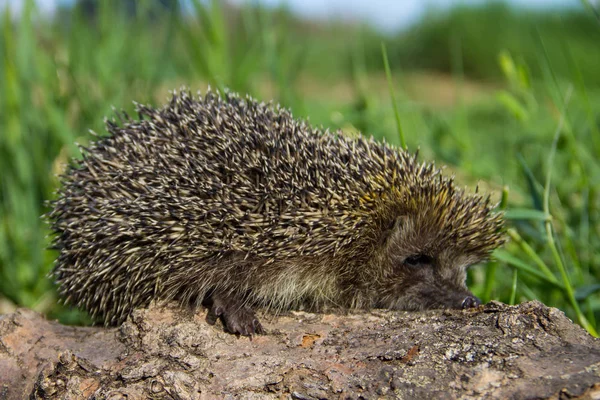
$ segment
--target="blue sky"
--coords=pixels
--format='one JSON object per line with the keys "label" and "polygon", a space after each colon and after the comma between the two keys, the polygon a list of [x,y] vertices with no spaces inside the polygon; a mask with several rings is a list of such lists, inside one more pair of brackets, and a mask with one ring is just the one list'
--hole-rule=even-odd
{"label": "blue sky", "polygon": [[[483,4],[487,0],[290,0],[286,1],[276,0],[261,0],[261,3],[274,5],[285,3],[298,14],[311,18],[329,18],[334,17],[352,19],[363,19],[386,30],[401,28],[415,21],[428,7],[445,8],[459,4]],[[508,3],[526,7],[537,8],[562,7],[580,6],[580,0],[507,0]]]}
{"label": "blue sky", "polygon": [[[391,30],[404,27],[418,19],[428,7],[446,8],[458,4],[474,4],[483,3],[487,0],[257,0],[262,3],[275,6],[284,3],[292,10],[298,14],[308,18],[326,19],[337,18],[352,20],[364,20],[385,30]],[[507,0],[510,4],[533,8],[568,7],[576,7],[581,6],[581,0]],[[38,7],[44,12],[51,13],[58,4],[71,4],[75,0],[37,0]],[[11,10],[18,10],[26,0],[0,0],[0,10],[4,9],[6,5],[10,5]],[[232,0],[236,3],[241,3],[245,0]]]}

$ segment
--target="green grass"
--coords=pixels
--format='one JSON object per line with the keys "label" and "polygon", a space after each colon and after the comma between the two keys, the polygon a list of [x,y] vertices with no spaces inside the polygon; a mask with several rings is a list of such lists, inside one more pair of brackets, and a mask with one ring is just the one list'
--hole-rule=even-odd
{"label": "green grass", "polygon": [[460,46],[462,53],[461,61],[465,73],[472,77],[480,79],[503,79],[503,73],[496,61],[497,53],[502,50],[509,51],[525,63],[534,75],[540,75],[545,67],[544,60],[540,58],[540,39],[546,43],[547,54],[556,73],[566,77],[571,75],[567,54],[571,55],[578,60],[578,65],[588,84],[596,86],[600,85],[600,77],[597,73],[597,66],[600,62],[600,54],[596,51],[590,51],[600,39],[599,22],[591,12],[586,13],[578,9],[568,9],[561,12],[549,12],[529,11],[515,8],[498,1],[492,1],[480,6],[456,6],[446,14],[431,8],[422,22],[408,31],[390,39],[389,50],[394,56],[389,58],[391,63],[402,65],[406,68],[422,68],[440,70],[449,72],[453,71],[453,58],[456,46]]}
{"label": "green grass", "polygon": [[[33,308],[66,322],[85,323],[85,315],[58,305],[53,285],[46,276],[56,254],[47,250],[49,230],[40,217],[47,211],[43,202],[53,197],[58,174],[70,157],[78,156],[76,141],[84,145],[90,138],[88,130],[103,132],[103,116],[112,116],[112,107],[133,111],[132,101],[161,104],[170,90],[185,84],[193,90],[205,90],[207,85],[248,93],[265,100],[274,99],[293,109],[294,114],[331,128],[341,128],[350,133],[361,131],[413,151],[420,149],[421,158],[445,164],[462,184],[494,192],[506,211],[510,241],[488,264],[471,269],[468,284],[485,301],[495,299],[511,303],[534,299],[559,308],[595,335],[600,309],[600,81],[596,69],[600,62],[600,23],[593,12],[521,13],[497,3],[475,8],[458,7],[445,14],[432,13],[410,31],[387,38],[366,27],[297,21],[285,9],[269,10],[247,6],[237,10],[219,7],[220,2],[194,2],[192,15],[153,11],[151,1],[142,2],[135,18],[104,2],[93,20],[78,9],[61,11],[54,20],[40,19],[32,2],[27,0],[23,15],[14,21],[4,12],[0,25],[0,301]],[[432,71],[445,85],[419,85],[420,101],[410,89],[415,69]],[[443,107],[435,104],[449,85],[457,90],[456,99]],[[476,97],[469,91],[474,81],[479,82]],[[382,41],[387,52],[387,63],[382,54]]]}

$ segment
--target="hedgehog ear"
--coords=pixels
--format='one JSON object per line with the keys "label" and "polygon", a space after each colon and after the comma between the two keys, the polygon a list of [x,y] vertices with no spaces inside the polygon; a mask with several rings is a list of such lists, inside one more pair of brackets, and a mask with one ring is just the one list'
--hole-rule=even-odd
{"label": "hedgehog ear", "polygon": [[405,224],[408,217],[404,215],[401,215],[396,218],[389,221],[388,225],[383,227],[380,244],[384,245],[388,243],[389,239],[395,235]]}
{"label": "hedgehog ear", "polygon": [[409,218],[407,215],[399,215],[395,220],[393,224],[392,232],[395,233],[402,229],[406,226],[407,223]]}

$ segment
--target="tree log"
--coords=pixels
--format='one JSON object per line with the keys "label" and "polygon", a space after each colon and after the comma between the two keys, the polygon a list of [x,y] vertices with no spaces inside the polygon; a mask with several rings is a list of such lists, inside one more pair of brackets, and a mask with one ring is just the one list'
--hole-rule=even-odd
{"label": "tree log", "polygon": [[464,311],[399,312],[379,310],[341,315],[295,312],[281,316],[262,315],[262,323],[269,333],[251,338],[234,336],[204,322],[205,312],[194,313],[171,306],[138,310],[120,328],[73,327],[46,320],[38,314],[24,309],[0,317],[0,399],[77,399],[81,398],[112,399],[207,399],[220,398],[269,399],[353,399],[366,398],[439,399],[509,399],[544,398],[553,399],[600,399],[600,341],[593,338],[558,310],[534,301],[511,307],[497,302]]}

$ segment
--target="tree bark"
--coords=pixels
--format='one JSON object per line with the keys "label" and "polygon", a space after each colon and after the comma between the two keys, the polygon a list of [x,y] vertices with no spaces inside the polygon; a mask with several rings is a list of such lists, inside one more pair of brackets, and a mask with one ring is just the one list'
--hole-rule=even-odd
{"label": "tree bark", "polygon": [[262,316],[262,323],[269,333],[251,338],[230,335],[204,321],[205,312],[192,313],[172,306],[139,310],[119,328],[79,327],[62,326],[26,309],[0,317],[0,399],[77,399],[81,398],[112,399],[202,399],[225,398],[264,399],[353,399],[366,398],[441,399],[539,399],[595,399],[600,397],[600,342],[575,325],[560,311],[535,301],[511,307],[497,302],[464,311],[431,311],[415,313],[378,310],[344,315],[316,314],[297,312],[282,316]]}

